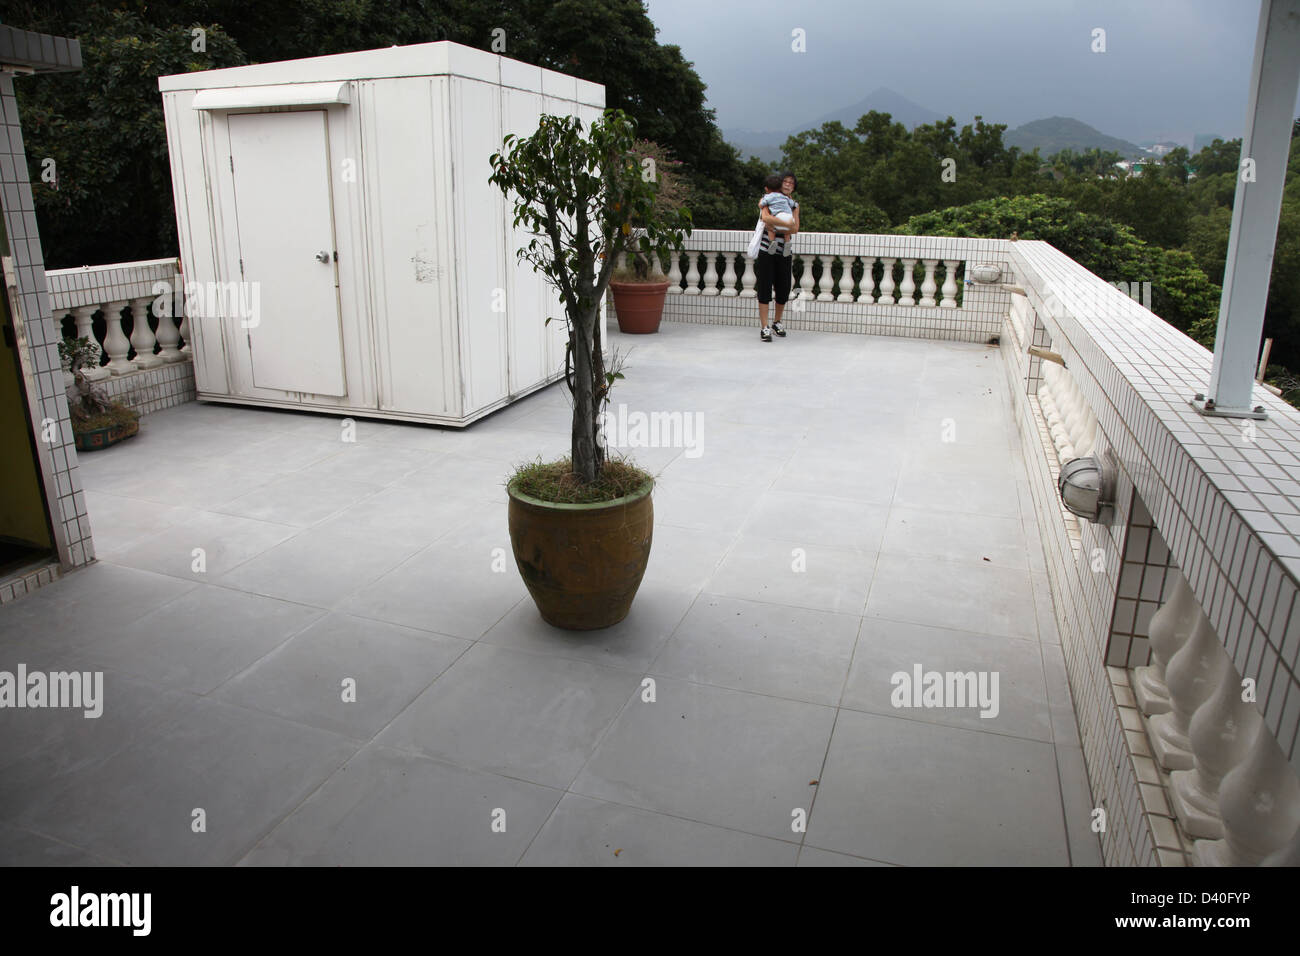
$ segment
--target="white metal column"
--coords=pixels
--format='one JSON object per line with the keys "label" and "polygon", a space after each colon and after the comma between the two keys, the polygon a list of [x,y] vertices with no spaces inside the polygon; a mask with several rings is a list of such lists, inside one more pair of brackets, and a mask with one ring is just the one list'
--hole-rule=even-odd
{"label": "white metal column", "polygon": [[1235,417],[1264,417],[1262,406],[1255,406],[1252,397],[1287,166],[1300,72],[1300,0],[1262,0],[1225,270],[1211,378],[1207,393],[1191,403],[1207,414]]}

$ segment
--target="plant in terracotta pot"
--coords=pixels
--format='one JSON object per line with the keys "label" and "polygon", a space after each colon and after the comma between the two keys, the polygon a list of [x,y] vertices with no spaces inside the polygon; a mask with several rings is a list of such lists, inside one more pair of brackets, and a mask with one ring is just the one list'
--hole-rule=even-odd
{"label": "plant in terracotta pot", "polygon": [[626,617],[648,562],[653,530],[652,476],[624,459],[607,458],[599,424],[612,387],[622,374],[606,367],[599,310],[620,254],[633,249],[648,256],[661,247],[680,249],[691,222],[684,208],[661,213],[655,205],[660,183],[647,175],[635,151],[634,124],[622,111],[611,110],[587,129],[579,118],[542,115],[537,131],[529,137],[506,136],[501,152],[491,156],[492,181],[514,202],[514,224],[524,226],[534,237],[517,255],[547,279],[560,295],[568,336],[563,379],[573,398],[569,458],[524,466],[508,481],[510,535],[517,566],[544,620],[563,628],[587,630],[611,626]]}
{"label": "plant in terracotta pot", "polygon": [[[636,334],[656,333],[659,329],[670,279],[661,270],[663,253],[669,250],[661,247],[646,251],[640,248],[634,250],[629,268],[615,270],[610,285],[620,332]],[[633,154],[641,164],[643,177],[654,178],[658,185],[653,213],[660,218],[670,218],[685,207],[687,185],[678,174],[681,163],[673,160],[664,148],[650,140],[638,140],[633,147]],[[642,224],[634,218],[630,226],[639,230]]]}
{"label": "plant in terracotta pot", "polygon": [[73,382],[67,389],[69,412],[76,446],[79,451],[90,451],[108,447],[137,434],[139,427],[139,413],[117,401],[110,400],[102,387],[91,381],[87,376],[88,371],[99,367],[100,347],[85,336],[77,339],[65,338],[59,344],[60,357],[64,367],[73,377]]}

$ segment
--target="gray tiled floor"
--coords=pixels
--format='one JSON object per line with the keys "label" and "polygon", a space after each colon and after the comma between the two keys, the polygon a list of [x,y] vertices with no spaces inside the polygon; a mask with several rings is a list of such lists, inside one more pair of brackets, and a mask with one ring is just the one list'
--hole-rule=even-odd
{"label": "gray tiled floor", "polygon": [[[615,398],[633,411],[700,412],[704,426],[698,458],[678,448],[628,449],[661,474],[652,560],[630,617],[605,633],[564,633],[540,621],[510,559],[502,481],[511,463],[564,451],[569,409],[554,386],[462,431],[362,420],[346,443],[337,417],[194,403],[146,417],[139,438],[81,461],[99,562],[0,610],[0,668],[103,670],[105,715],[94,721],[69,710],[0,710],[0,863],[65,864],[907,865],[912,864],[1100,864],[1077,733],[1034,522],[1020,507],[1023,475],[998,354],[980,345],[797,332],[768,346],[747,329],[670,324],[656,337],[610,336],[630,362]],[[998,671],[1000,711],[893,706],[891,676],[919,664],[927,671]]]}

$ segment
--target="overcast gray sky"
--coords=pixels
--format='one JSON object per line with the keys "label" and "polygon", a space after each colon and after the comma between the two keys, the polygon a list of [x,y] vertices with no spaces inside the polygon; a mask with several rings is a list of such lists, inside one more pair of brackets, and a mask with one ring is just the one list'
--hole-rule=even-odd
{"label": "overcast gray sky", "polygon": [[[853,103],[882,85],[963,124],[978,114],[1012,128],[1034,119],[1058,115],[1079,119],[1108,134],[1135,141],[1170,138],[1189,141],[1194,133],[1214,132],[1229,138],[1241,136],[1260,0],[917,0],[911,3],[844,0],[646,0],[661,43],[677,44],[708,86],[707,96],[722,128],[777,129],[795,127]],[[1106,53],[1092,53],[1093,28],[1105,29]],[[806,32],[806,53],[791,51],[793,29]]]}

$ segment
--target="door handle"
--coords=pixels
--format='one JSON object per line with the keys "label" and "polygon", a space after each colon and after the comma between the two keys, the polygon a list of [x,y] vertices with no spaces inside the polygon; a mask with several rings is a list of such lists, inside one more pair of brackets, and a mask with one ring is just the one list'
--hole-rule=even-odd
{"label": "door handle", "polygon": [[320,251],[314,256],[318,261],[322,263],[328,263],[330,260],[330,254],[326,251]]}

